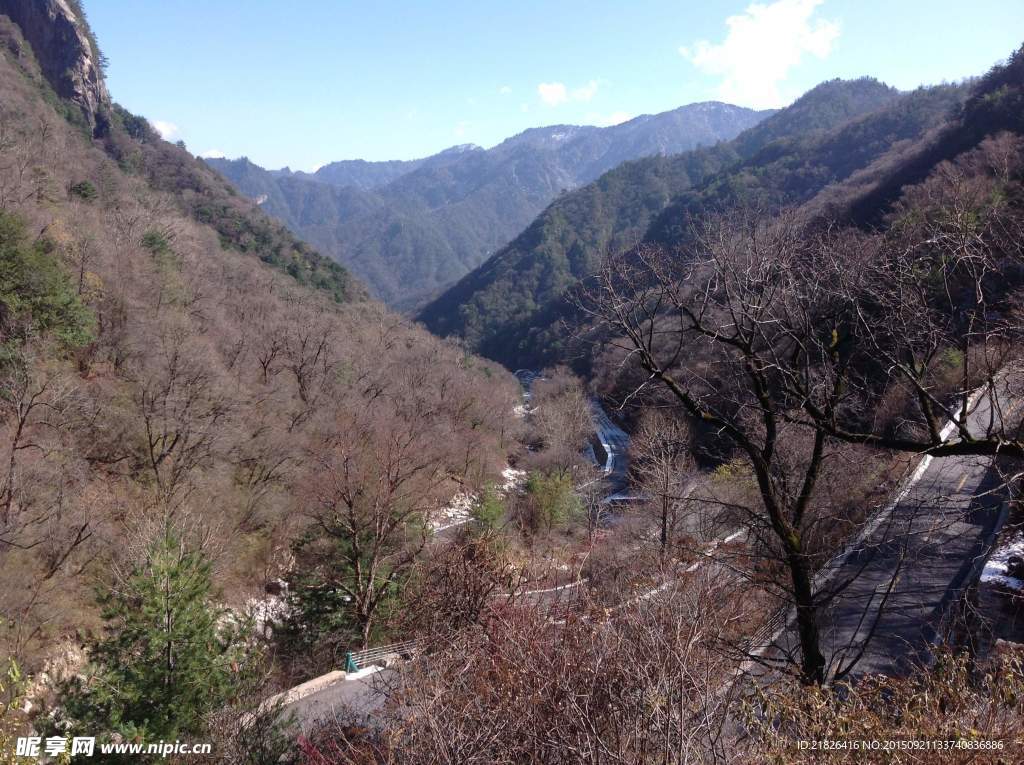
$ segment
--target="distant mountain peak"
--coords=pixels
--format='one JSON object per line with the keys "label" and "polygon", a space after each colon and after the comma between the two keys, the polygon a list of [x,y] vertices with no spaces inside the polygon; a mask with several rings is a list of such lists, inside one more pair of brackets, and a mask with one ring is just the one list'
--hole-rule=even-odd
{"label": "distant mountain peak", "polygon": [[[758,112],[719,102],[693,104],[596,131],[599,140],[649,157],[621,164],[595,181],[560,196],[516,238],[420,310],[417,318],[436,334],[459,336],[470,347],[511,367],[541,367],[568,357],[562,320],[568,320],[565,289],[593,272],[607,252],[621,252],[644,240],[673,247],[684,240],[687,222],[704,211],[727,209],[741,203],[802,204],[833,182],[840,182],[874,161],[895,141],[916,140],[957,101],[957,94],[946,88],[924,93],[913,103],[876,79],[825,82],[783,110]],[[681,153],[669,142],[673,134],[704,138],[700,150]],[[751,126],[730,141],[722,141],[723,127],[738,125],[743,119]],[[666,159],[649,159],[652,152],[676,155]],[[624,157],[609,150],[600,159]]]}
{"label": "distant mountain peak", "polygon": [[452,146],[440,152],[436,156],[455,154],[462,154],[475,151],[483,151],[483,148],[473,143],[465,143]]}
{"label": "distant mountain peak", "polygon": [[487,150],[471,143],[452,146],[432,156],[413,161],[367,162],[353,160],[331,163],[313,173],[248,172],[250,168],[228,163],[217,166],[250,198],[267,197],[262,207],[363,277],[386,303],[405,309],[414,308],[453,283],[515,237],[560,193],[590,182],[623,162],[658,155],[674,154],[729,139],[763,119],[766,114],[719,103],[642,117],[611,127],[559,124],[527,129]]}

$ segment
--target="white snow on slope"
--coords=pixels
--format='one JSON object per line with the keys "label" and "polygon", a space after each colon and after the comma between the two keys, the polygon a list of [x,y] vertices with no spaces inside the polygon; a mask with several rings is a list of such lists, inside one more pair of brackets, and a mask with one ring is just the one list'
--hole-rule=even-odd
{"label": "white snow on slope", "polygon": [[[475,493],[461,492],[453,497],[446,506],[440,509],[430,524],[435,533],[467,522],[471,519],[473,507],[479,497]],[[502,472],[503,482],[497,488],[502,495],[519,489],[526,478],[526,471],[520,470],[507,466]]]}
{"label": "white snow on slope", "polygon": [[1024,558],[1024,533],[1018,532],[993,552],[986,564],[981,576],[981,582],[1000,585],[1011,589],[1024,591],[1024,580],[1019,579],[1008,575],[1008,562],[1010,557],[1015,556]]}

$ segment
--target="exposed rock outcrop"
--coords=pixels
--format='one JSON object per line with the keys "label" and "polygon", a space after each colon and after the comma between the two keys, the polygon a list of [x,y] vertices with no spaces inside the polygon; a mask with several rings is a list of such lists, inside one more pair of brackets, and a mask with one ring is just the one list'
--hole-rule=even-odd
{"label": "exposed rock outcrop", "polygon": [[30,44],[43,74],[58,95],[78,105],[94,133],[103,123],[103,112],[110,102],[100,66],[99,54],[91,40],[85,20],[79,17],[66,0],[0,0],[0,14],[6,15],[20,28],[25,39]]}

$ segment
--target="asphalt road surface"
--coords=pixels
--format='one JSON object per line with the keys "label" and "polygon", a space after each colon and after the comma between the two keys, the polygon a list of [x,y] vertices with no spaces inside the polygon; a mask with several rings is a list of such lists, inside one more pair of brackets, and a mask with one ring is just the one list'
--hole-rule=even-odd
{"label": "asphalt road surface", "polygon": [[601,446],[598,456],[604,458],[603,464],[598,464],[605,472],[608,500],[614,500],[629,489],[628,472],[628,452],[630,440],[628,435],[612,421],[598,401],[591,400],[592,417],[597,439]]}
{"label": "asphalt road surface", "polygon": [[285,708],[285,714],[293,714],[297,725],[303,730],[316,728],[318,724],[332,721],[337,717],[350,720],[353,715],[357,718],[369,715],[381,707],[386,700],[385,687],[394,670],[382,669],[382,670],[359,678],[342,680],[288,704]]}
{"label": "asphalt road surface", "polygon": [[[1005,498],[992,458],[946,457],[933,459],[925,470],[889,513],[882,513],[860,543],[853,546],[849,553],[819,575],[818,591],[836,594],[821,616],[822,648],[833,672],[857,660],[853,674],[901,672],[928,657],[931,646],[941,641],[944,622],[963,591],[978,575],[1003,518],[1000,509]],[[799,656],[796,635],[791,621],[767,654]],[[969,419],[970,427],[981,430],[988,417],[988,403],[983,401]]]}

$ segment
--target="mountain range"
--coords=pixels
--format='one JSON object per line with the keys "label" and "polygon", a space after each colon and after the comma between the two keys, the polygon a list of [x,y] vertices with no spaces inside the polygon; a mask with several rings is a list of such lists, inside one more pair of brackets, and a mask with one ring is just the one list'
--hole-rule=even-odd
{"label": "mountain range", "polygon": [[421,310],[417,317],[436,334],[459,337],[470,347],[513,368],[549,363],[567,356],[564,320],[571,309],[565,299],[570,288],[593,272],[604,256],[648,240],[671,247],[680,241],[691,217],[744,204],[770,209],[789,206],[821,204],[832,194],[829,213],[835,214],[837,188],[880,162],[892,160],[955,114],[971,91],[968,85],[942,85],[903,93],[869,77],[851,81],[833,80],[817,86],[789,106],[747,130],[732,141],[668,157],[661,156],[625,163],[593,182],[557,199],[512,242]]}
{"label": "mountain range", "polygon": [[363,279],[374,294],[396,308],[409,310],[420,306],[486,260],[522,230],[556,197],[594,180],[625,161],[652,156],[666,156],[731,139],[772,114],[715,102],[702,102],[655,115],[644,115],[612,127],[561,125],[529,129],[487,150],[474,145],[456,146],[427,158],[409,161],[369,162],[358,160],[334,162],[311,173],[263,169],[247,159],[207,159],[207,163],[228,178],[243,194],[259,201],[263,209]]}

